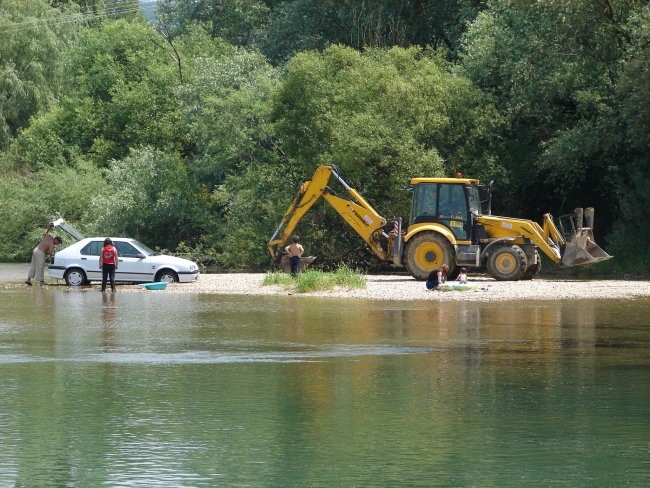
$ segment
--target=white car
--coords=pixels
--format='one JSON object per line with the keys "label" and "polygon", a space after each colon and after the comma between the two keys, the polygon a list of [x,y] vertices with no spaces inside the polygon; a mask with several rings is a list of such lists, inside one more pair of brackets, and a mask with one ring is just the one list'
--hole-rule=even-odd
{"label": "white car", "polygon": [[[115,280],[121,282],[192,282],[197,280],[199,275],[199,268],[195,262],[185,259],[157,253],[138,241],[130,238],[111,237],[113,244],[116,248],[119,256],[119,264],[115,276]],[[51,278],[58,279],[64,279],[69,286],[79,286],[87,284],[93,281],[102,281],[102,272],[99,268],[99,256],[104,243],[105,237],[94,237],[86,238],[61,218],[51,223],[56,227],[62,229],[77,241],[73,244],[55,253],[54,258],[48,268],[48,273]]]}

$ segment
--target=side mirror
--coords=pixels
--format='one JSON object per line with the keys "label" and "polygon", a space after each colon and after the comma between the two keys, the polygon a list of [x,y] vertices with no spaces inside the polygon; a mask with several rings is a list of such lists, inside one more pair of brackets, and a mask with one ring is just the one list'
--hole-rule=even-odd
{"label": "side mirror", "polygon": [[138,259],[142,259],[146,258],[146,255],[142,254],[143,253],[138,253],[137,256]]}

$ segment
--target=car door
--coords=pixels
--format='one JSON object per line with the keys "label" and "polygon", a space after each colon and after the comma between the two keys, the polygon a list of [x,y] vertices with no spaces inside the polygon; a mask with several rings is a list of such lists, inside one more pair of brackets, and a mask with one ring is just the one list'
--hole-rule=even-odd
{"label": "car door", "polygon": [[129,242],[125,240],[120,240],[114,239],[113,244],[116,248],[118,252],[118,268],[116,272],[116,279],[123,281],[137,281],[142,282],[153,281],[153,273],[150,258],[139,250]]}
{"label": "car door", "polygon": [[89,281],[98,281],[102,279],[102,273],[99,267],[99,258],[103,244],[103,240],[90,240],[80,251],[80,264],[84,270]]}

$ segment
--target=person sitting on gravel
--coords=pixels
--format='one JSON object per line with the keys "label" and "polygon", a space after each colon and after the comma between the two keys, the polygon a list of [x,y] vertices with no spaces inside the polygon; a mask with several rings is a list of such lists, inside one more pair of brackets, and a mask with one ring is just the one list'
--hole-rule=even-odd
{"label": "person sitting on gravel", "polygon": [[466,272],[467,271],[466,268],[461,268],[460,272],[457,278],[458,283],[461,284],[467,284],[468,280]]}
{"label": "person sitting on gravel", "polygon": [[440,267],[432,271],[427,278],[426,283],[426,288],[429,290],[435,290],[441,284],[446,282],[446,278],[448,267],[446,264],[442,264]]}

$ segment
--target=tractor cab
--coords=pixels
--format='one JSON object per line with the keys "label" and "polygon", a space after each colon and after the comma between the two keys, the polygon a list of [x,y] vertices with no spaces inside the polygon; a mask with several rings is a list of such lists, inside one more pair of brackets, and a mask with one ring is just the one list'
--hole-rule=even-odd
{"label": "tractor cab", "polygon": [[429,224],[433,223],[442,225],[450,230],[457,241],[470,241],[472,233],[472,215],[480,215],[482,211],[478,180],[463,178],[413,178],[411,182],[412,190],[412,203],[409,227],[420,224]]}

